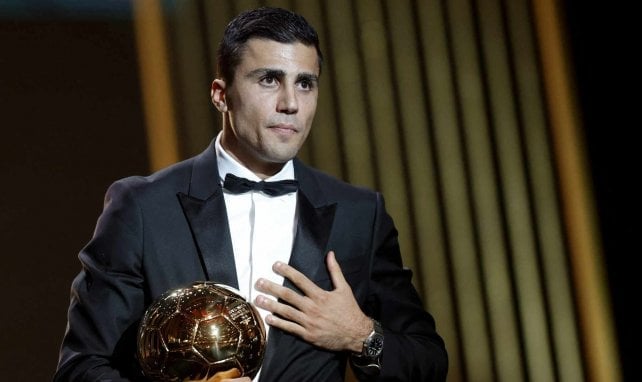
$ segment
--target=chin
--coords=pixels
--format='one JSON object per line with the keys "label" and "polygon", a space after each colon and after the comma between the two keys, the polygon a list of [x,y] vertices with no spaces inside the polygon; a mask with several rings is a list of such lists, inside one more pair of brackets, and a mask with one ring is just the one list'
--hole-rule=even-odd
{"label": "chin", "polygon": [[272,163],[279,164],[284,164],[295,157],[297,155],[295,154],[293,155],[275,157],[271,157],[271,158],[267,160]]}
{"label": "chin", "polygon": [[275,163],[284,163],[290,160],[296,156],[298,152],[299,148],[284,147],[275,150],[271,150],[265,153],[264,160]]}

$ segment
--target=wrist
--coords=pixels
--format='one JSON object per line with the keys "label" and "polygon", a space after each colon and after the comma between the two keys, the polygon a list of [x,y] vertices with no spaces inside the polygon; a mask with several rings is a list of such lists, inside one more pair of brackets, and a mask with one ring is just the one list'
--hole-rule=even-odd
{"label": "wrist", "polygon": [[368,375],[378,375],[381,370],[381,360],[384,343],[384,336],[383,329],[380,323],[373,319],[369,319],[371,322],[372,330],[362,343],[361,351],[357,353],[352,353],[351,357],[351,364],[355,366]]}
{"label": "wrist", "polygon": [[362,352],[364,342],[373,331],[374,329],[374,325],[372,319],[364,315],[357,326],[358,330],[354,332],[354,334],[346,349],[353,353],[358,354]]}

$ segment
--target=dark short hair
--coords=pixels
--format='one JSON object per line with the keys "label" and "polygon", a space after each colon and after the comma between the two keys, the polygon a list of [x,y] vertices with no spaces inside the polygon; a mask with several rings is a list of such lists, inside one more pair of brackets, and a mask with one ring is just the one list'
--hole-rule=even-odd
{"label": "dark short hair", "polygon": [[223,38],[219,45],[217,55],[217,75],[229,84],[233,81],[235,71],[240,62],[246,42],[252,38],[262,38],[284,43],[300,42],[307,46],[314,46],[317,52],[319,69],[320,73],[323,60],[322,53],[319,46],[318,36],[315,30],[304,17],[288,10],[270,7],[262,7],[241,13],[230,22],[225,29]]}

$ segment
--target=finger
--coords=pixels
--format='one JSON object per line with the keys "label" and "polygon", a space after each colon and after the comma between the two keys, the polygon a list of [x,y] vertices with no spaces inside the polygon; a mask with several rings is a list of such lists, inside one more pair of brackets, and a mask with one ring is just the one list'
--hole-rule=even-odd
{"label": "finger", "polygon": [[305,314],[287,305],[276,302],[263,296],[260,295],[255,298],[255,304],[260,307],[273,313],[266,316],[264,321],[269,325],[305,339],[307,331],[306,327],[309,323]]}
{"label": "finger", "polygon": [[302,326],[306,326],[306,318],[304,314],[300,311],[289,305],[278,302],[261,295],[260,295],[255,298],[255,304],[259,307],[270,312],[290,321],[294,322]]}
{"label": "finger", "polygon": [[305,333],[305,328],[298,324],[294,322],[286,320],[275,315],[270,314],[266,316],[265,320],[267,324],[271,326],[282,330],[300,337],[303,337]]}
{"label": "finger", "polygon": [[226,378],[228,379],[237,378],[241,377],[241,373],[239,369],[237,368],[233,368],[226,371],[219,372],[215,374],[215,376],[219,376],[221,378]]}
{"label": "finger", "polygon": [[207,382],[219,382],[230,381],[234,379],[235,378],[241,377],[241,373],[239,369],[237,368],[233,368],[228,370],[215,373],[213,376],[208,379],[207,378]]}
{"label": "finger", "polygon": [[309,279],[305,275],[286,263],[280,262],[276,262],[273,266],[273,271],[278,274],[288,279],[303,292],[303,294],[307,296],[312,297],[321,292],[324,292],[324,290],[320,288]]}
{"label": "finger", "polygon": [[275,283],[266,279],[259,278],[255,284],[255,288],[259,291],[271,295],[277,299],[281,299],[298,308],[303,308],[306,303],[306,298],[291,289]]}
{"label": "finger", "polygon": [[349,285],[348,284],[343,274],[339,264],[336,259],[334,251],[329,251],[326,260],[326,264],[330,274],[331,279],[335,288],[335,289],[339,289]]}

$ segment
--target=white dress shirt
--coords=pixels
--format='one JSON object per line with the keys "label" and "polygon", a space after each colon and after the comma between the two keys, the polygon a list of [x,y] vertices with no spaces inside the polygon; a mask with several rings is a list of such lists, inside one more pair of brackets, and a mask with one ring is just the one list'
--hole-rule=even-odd
{"label": "white dress shirt", "polygon": [[[283,278],[272,271],[272,265],[277,261],[289,263],[296,227],[296,218],[297,192],[275,197],[256,191],[240,194],[232,194],[224,189],[224,194],[240,292],[251,303],[257,295],[254,285],[260,277],[282,285]],[[228,173],[254,181],[262,181],[256,175],[237,161],[222,148],[219,134],[215,143],[218,167],[221,184]],[[294,168],[291,160],[286,163],[281,171],[264,181],[272,181],[294,179]],[[269,312],[257,307],[263,320]],[[266,334],[270,327],[266,324]]]}

